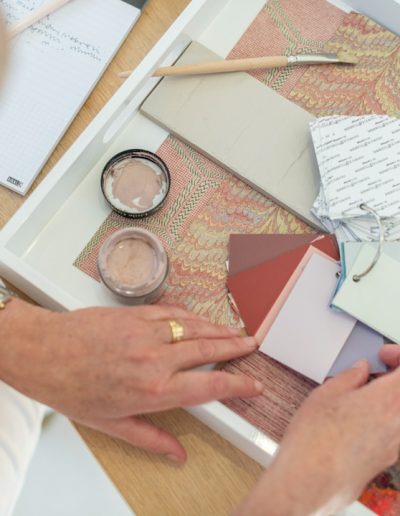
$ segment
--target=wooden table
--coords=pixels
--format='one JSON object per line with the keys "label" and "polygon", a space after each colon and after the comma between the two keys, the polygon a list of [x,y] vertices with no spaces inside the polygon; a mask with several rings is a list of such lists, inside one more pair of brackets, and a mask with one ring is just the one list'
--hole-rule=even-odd
{"label": "wooden table", "polygon": [[[183,467],[176,467],[162,458],[156,457],[83,427],[79,427],[79,431],[95,455],[128,502],[139,516],[190,515],[215,516],[228,514],[255,482],[261,472],[261,467],[212,431],[182,410],[151,416],[151,421],[179,437],[189,454],[188,463]],[[134,28],[114,60],[53,154],[35,183],[34,188],[41,181],[109,99],[121,83],[116,73],[136,66],[190,1],[186,0],[150,0],[139,22]],[[0,227],[2,227],[26,199],[0,187]]]}

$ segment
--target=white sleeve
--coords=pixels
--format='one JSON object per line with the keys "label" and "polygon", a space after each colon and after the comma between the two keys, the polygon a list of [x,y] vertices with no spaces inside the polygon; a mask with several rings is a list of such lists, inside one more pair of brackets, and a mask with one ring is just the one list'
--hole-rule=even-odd
{"label": "white sleeve", "polygon": [[24,396],[4,383],[0,381],[0,502],[0,516],[11,516],[13,510],[24,481],[27,470],[38,440],[45,411],[44,406]]}
{"label": "white sleeve", "polygon": [[0,500],[0,516],[11,516],[18,496],[23,484],[26,472],[38,440],[45,411],[45,407],[21,394],[0,380]]}

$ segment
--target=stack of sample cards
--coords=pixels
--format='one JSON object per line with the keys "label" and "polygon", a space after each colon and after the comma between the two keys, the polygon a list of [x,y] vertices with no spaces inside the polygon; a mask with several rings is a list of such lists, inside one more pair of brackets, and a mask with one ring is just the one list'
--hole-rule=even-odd
{"label": "stack of sample cards", "polygon": [[334,297],[332,301],[332,306],[345,312],[356,318],[383,335],[390,341],[400,343],[400,320],[398,316],[398,303],[400,288],[400,241],[379,243],[375,242],[341,242],[341,277]]}
{"label": "stack of sample cards", "polygon": [[340,266],[336,238],[332,235],[280,235],[232,235],[230,239],[228,287],[248,333],[255,336],[260,344],[260,351],[319,383],[353,365],[357,359],[368,358],[373,372],[381,372],[386,369],[377,356],[383,343],[382,336],[360,323],[354,318],[338,310],[331,308],[331,301],[337,289]]}
{"label": "stack of sample cards", "polygon": [[367,116],[341,116],[323,117],[310,124],[313,141],[321,179],[320,191],[311,211],[330,232],[335,232],[339,241],[373,241],[378,239],[379,228],[374,218],[359,207],[364,204],[376,211],[385,222],[386,240],[396,240],[400,238],[400,177],[398,171],[400,164],[400,120],[387,116],[369,115]]}

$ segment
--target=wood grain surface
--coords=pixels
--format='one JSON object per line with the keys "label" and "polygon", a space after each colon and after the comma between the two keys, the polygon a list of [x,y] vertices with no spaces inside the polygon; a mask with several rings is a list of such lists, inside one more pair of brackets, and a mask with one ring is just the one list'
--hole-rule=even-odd
{"label": "wood grain surface", "polygon": [[[261,467],[212,431],[182,410],[178,410],[149,417],[152,422],[179,437],[189,454],[189,460],[184,467],[176,467],[163,458],[152,456],[123,443],[86,428],[79,426],[79,431],[97,458],[127,501],[139,516],[227,515],[256,481],[262,471]],[[185,7],[189,4],[189,0],[149,0],[144,13],[101,80],[49,160],[36,181],[32,190],[36,187],[123,82],[116,73],[135,67]],[[0,186],[0,229],[5,224],[26,199]]]}

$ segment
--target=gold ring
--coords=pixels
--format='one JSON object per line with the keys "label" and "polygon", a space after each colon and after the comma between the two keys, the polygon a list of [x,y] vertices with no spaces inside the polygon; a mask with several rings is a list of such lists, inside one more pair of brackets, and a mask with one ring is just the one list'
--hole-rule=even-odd
{"label": "gold ring", "polygon": [[175,320],[168,320],[171,330],[171,343],[176,343],[184,339],[184,329],[182,325]]}

